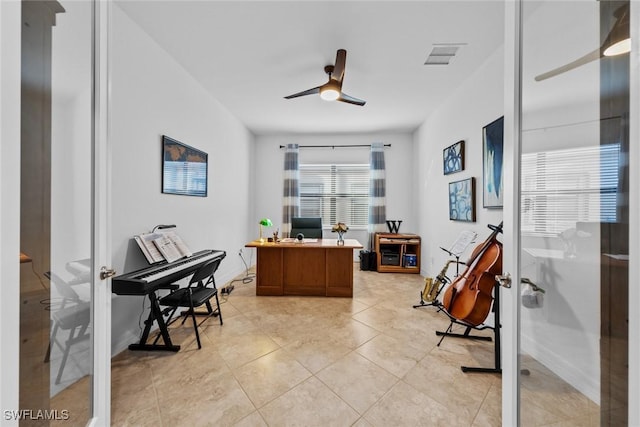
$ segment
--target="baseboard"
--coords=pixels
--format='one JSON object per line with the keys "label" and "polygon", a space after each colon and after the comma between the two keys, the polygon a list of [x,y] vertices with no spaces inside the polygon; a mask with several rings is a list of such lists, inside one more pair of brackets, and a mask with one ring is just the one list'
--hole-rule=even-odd
{"label": "baseboard", "polygon": [[114,343],[112,341],[112,351],[111,353],[113,357],[125,350],[128,350],[128,345],[139,342],[140,337],[135,335],[131,331],[127,331],[124,337],[121,337],[118,341]]}

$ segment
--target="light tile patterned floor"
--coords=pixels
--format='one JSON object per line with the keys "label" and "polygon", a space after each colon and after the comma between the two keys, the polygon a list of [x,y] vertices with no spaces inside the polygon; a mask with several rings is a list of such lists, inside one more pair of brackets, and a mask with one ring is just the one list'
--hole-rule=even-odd
{"label": "light tile patterned floor", "polygon": [[[354,264],[354,298],[288,297],[255,297],[255,284],[238,284],[222,305],[224,325],[220,326],[217,318],[207,319],[201,327],[203,348],[198,350],[190,323],[172,325],[171,338],[183,346],[179,353],[125,351],[112,360],[112,424],[118,426],[402,426],[499,426],[501,422],[501,377],[495,374],[464,374],[460,365],[492,367],[494,343],[448,338],[439,346],[435,331],[447,328],[448,318],[432,307],[414,309],[424,284],[422,276],[363,272]],[[544,399],[533,382],[526,392],[535,395],[539,406],[527,411],[526,425],[598,425],[597,407],[575,391],[566,390],[559,406],[572,405],[572,410],[553,409],[554,400]],[[548,390],[557,379],[552,373],[531,369]],[[56,396],[54,406],[71,405],[74,386]]]}

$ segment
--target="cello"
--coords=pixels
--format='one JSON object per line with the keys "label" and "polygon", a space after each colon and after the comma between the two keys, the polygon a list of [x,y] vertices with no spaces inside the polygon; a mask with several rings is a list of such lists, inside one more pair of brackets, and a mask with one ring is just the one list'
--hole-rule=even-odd
{"label": "cello", "polygon": [[496,281],[495,276],[502,273],[502,243],[497,240],[497,235],[502,232],[502,221],[498,226],[488,225],[493,232],[484,242],[475,248],[470,258],[466,263],[467,267],[462,275],[458,276],[445,291],[443,296],[442,305],[449,315],[472,326],[478,326],[486,319],[492,306],[493,298],[492,292]]}

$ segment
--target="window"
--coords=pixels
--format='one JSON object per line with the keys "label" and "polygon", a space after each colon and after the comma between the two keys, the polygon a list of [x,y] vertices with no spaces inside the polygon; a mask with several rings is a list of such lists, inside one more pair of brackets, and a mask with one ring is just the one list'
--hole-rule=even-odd
{"label": "window", "polygon": [[541,235],[556,235],[563,231],[576,226],[576,222],[615,222],[617,217],[617,198],[620,148],[619,143],[599,146],[523,154],[521,168],[521,226],[523,232]]}
{"label": "window", "polygon": [[299,168],[300,176],[300,215],[304,217],[321,217],[323,226],[327,228],[338,222],[344,222],[352,229],[366,229],[368,225],[369,177],[369,164],[301,164]]}

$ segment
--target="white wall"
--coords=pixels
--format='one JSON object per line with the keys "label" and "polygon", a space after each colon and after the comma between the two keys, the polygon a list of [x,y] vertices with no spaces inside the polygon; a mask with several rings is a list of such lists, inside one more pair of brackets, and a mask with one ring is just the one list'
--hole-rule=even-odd
{"label": "white wall", "polygon": [[[115,5],[113,14],[111,138],[112,142],[112,218],[113,266],[119,273],[131,271],[147,265],[139,249],[132,240],[132,235],[151,230],[156,224],[176,224],[178,233],[193,251],[209,248],[227,250],[227,259],[222,263],[216,278],[222,284],[244,270],[237,252],[252,236],[247,225],[254,222],[250,212],[252,173],[251,163],[253,136],[245,127],[202,87],[173,59]],[[204,198],[161,194],[161,137],[163,133],[209,154],[208,196]],[[142,302],[139,297],[115,297],[113,304],[113,352],[117,353],[140,336],[138,323]]]}
{"label": "white wall", "polygon": [[[412,164],[413,144],[411,135],[407,133],[388,134],[300,135],[265,135],[256,137],[256,152],[255,207],[251,230],[253,238],[258,237],[258,220],[263,217],[269,217],[277,228],[282,221],[282,190],[284,151],[280,146],[295,143],[301,145],[353,145],[370,144],[374,141],[392,145],[385,148],[387,219],[403,220],[399,232],[418,233],[415,212],[415,203],[414,184],[412,178]],[[299,163],[369,163],[370,150],[364,146],[355,148],[300,148]],[[368,238],[366,230],[350,230],[345,237],[357,239],[366,247]],[[335,238],[329,230],[324,230],[324,235],[328,238]]]}
{"label": "white wall", "polygon": [[[421,270],[424,275],[435,276],[450,257],[440,247],[449,248],[458,237],[463,230],[472,230],[478,234],[478,243],[487,238],[491,231],[487,228],[487,224],[499,224],[502,220],[502,209],[487,209],[482,207],[482,127],[503,115],[503,53],[501,49],[496,52],[436,110],[414,134],[414,144],[415,150],[413,164],[416,186],[415,192],[418,202],[419,233],[422,237],[422,247]],[[461,222],[449,220],[448,201],[448,186],[450,182],[466,179],[475,176],[476,186],[476,222]],[[443,149],[460,140],[465,140],[465,166],[464,171],[444,176],[443,171]],[[475,245],[471,245],[460,259],[465,261]],[[455,273],[454,266],[450,266],[450,274]]]}

